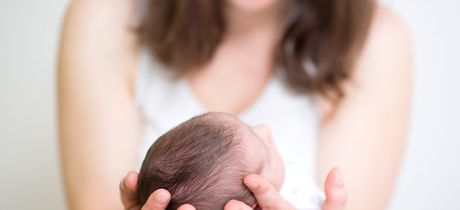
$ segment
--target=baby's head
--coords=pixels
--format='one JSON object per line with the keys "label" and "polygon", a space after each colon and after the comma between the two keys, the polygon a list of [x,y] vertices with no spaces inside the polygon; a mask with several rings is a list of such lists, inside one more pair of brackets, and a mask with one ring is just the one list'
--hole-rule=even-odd
{"label": "baby's head", "polygon": [[199,210],[211,210],[222,209],[227,202],[233,199],[239,200],[251,206],[256,206],[254,197],[243,183],[243,178],[250,173],[260,174],[270,180],[275,187],[279,190],[284,179],[284,167],[280,157],[273,143],[270,131],[267,126],[258,126],[252,127],[247,125],[230,115],[219,113],[208,113],[193,118],[172,129],[157,139],[148,152],[139,173],[137,194],[139,203],[144,204],[152,192],[160,188],[167,189],[172,195],[171,201],[167,209],[176,209],[183,204],[191,204]]}

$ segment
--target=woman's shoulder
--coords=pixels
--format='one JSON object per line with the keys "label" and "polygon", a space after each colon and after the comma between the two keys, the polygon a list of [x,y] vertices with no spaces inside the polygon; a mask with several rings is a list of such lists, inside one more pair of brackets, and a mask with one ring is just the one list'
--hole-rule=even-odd
{"label": "woman's shoulder", "polygon": [[[136,12],[140,10],[141,1],[121,1],[99,0],[71,0],[68,5],[67,15],[74,16],[72,17],[87,18],[93,20],[100,20],[109,17],[112,19],[107,19],[107,21],[122,23],[135,20],[135,19],[140,17],[140,13]],[[97,24],[97,22],[87,22],[87,24]]]}
{"label": "woman's shoulder", "polygon": [[[342,104],[350,103],[350,101],[363,104],[370,101],[375,101],[374,96],[391,95],[396,91],[402,92],[409,89],[412,71],[412,42],[410,33],[408,28],[402,17],[390,8],[383,5],[377,5],[369,30],[367,38],[364,43],[363,48],[356,62],[350,82],[345,85],[346,96]],[[322,113],[325,116],[331,116],[332,110],[336,110],[332,104],[319,100],[323,103],[320,103],[324,110]],[[388,89],[390,80],[393,84]]]}
{"label": "woman's shoulder", "polygon": [[399,51],[404,50],[410,50],[411,38],[408,27],[402,17],[396,12],[392,9],[385,5],[379,4],[376,8],[373,19],[371,23],[368,38],[364,50],[367,50],[369,52],[382,52],[386,50],[392,51],[398,49]]}
{"label": "woman's shoulder", "polygon": [[64,17],[61,34],[61,38],[60,61],[67,65],[71,65],[79,71],[76,74],[104,75],[111,74],[111,76],[118,75],[126,79],[127,82],[134,81],[139,51],[138,34],[137,36],[136,28],[140,20],[139,8],[135,1],[84,0],[75,0],[70,2]]}
{"label": "woman's shoulder", "polygon": [[391,9],[380,4],[376,9],[372,21],[367,39],[363,47],[362,52],[356,63],[354,76],[353,80],[359,84],[364,88],[371,89],[379,83],[376,81],[382,81],[407,80],[411,72],[412,52],[412,43],[410,34],[408,28],[402,18]]}
{"label": "woman's shoulder", "polygon": [[[360,76],[366,75],[368,76],[372,75],[378,78],[378,75],[384,74],[389,75],[393,73],[398,74],[402,72],[396,72],[397,70],[401,70],[401,68],[395,68],[403,65],[407,65],[411,62],[412,56],[412,42],[410,33],[408,28],[402,17],[397,14],[396,12],[384,5],[378,5],[375,11],[369,30],[368,36],[363,47],[361,55],[358,59],[356,69],[356,76],[358,80]],[[404,68],[402,69],[410,70],[410,68]]]}
{"label": "woman's shoulder", "polygon": [[100,36],[115,36],[120,34],[112,34],[115,33],[124,33],[129,34],[135,31],[134,29],[139,24],[141,18],[140,7],[139,5],[140,1],[119,1],[97,0],[74,0],[69,3],[64,20],[64,26],[70,25],[70,27],[81,29],[84,33],[97,34],[96,32],[101,32]]}

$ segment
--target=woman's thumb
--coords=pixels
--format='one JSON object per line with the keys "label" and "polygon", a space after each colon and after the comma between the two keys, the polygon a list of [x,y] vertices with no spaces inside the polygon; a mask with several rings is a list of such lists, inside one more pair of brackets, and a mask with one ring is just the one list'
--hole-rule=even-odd
{"label": "woman's thumb", "polygon": [[347,199],[347,194],[344,187],[344,183],[342,174],[339,168],[333,168],[327,177],[325,183],[325,189],[326,199],[323,205],[323,209],[321,210],[344,210],[346,205]]}

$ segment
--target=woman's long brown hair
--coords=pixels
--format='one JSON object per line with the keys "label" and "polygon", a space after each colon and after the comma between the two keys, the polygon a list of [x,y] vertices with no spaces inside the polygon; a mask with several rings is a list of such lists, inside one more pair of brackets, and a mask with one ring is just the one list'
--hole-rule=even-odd
{"label": "woman's long brown hair", "polygon": [[[301,93],[317,94],[337,103],[344,95],[343,84],[350,77],[353,66],[367,36],[375,5],[374,0],[291,0],[286,15],[287,19],[284,32],[274,55],[275,62],[282,67],[282,74],[288,86]],[[146,14],[140,28],[140,36],[155,57],[164,64],[180,75],[209,62],[221,41],[226,31],[226,24],[224,13],[225,0],[149,0]]]}

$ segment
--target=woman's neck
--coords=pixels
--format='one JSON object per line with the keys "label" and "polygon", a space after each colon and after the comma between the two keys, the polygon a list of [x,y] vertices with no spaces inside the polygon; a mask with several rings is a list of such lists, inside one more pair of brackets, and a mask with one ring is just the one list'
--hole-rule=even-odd
{"label": "woman's neck", "polygon": [[287,1],[279,1],[279,2],[263,10],[259,11],[252,11],[242,10],[231,5],[227,5],[225,10],[226,20],[227,25],[225,38],[226,40],[241,39],[251,39],[255,36],[260,36],[265,37],[269,34],[272,35],[268,37],[277,38],[282,30],[283,22],[283,12],[285,11],[286,3]]}

